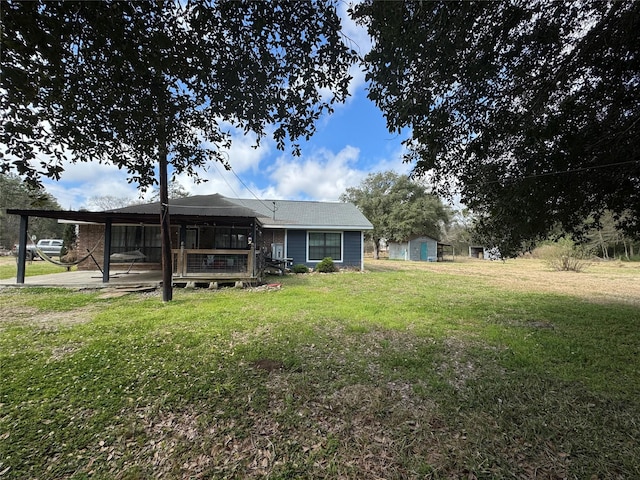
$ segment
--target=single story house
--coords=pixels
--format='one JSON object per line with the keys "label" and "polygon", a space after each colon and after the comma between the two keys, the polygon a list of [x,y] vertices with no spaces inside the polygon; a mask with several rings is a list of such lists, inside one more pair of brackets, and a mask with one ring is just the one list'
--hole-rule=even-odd
{"label": "single story house", "polygon": [[444,251],[446,247],[451,247],[451,245],[438,242],[436,239],[426,236],[414,236],[405,241],[399,242],[388,242],[388,253],[390,259],[413,261],[429,261],[434,262],[444,260]]}
{"label": "single story house", "polygon": [[[291,264],[304,264],[312,268],[325,257],[331,257],[338,266],[363,269],[364,251],[364,232],[374,227],[352,203],[238,199],[211,194],[169,200],[174,279],[218,281],[260,281],[268,262],[273,260]],[[45,217],[79,225],[79,254],[92,253],[78,265],[78,269],[101,269],[104,283],[108,282],[111,268],[161,269],[160,202],[155,202],[99,212],[35,210],[8,210],[9,214],[21,215],[20,245],[26,244],[29,217]],[[18,283],[24,283],[24,260],[18,259]]]}

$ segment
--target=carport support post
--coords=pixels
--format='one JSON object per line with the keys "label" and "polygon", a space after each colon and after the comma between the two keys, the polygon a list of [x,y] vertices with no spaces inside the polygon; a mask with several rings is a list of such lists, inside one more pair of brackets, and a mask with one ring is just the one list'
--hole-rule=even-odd
{"label": "carport support post", "polygon": [[17,284],[25,284],[25,267],[27,251],[26,247],[27,241],[28,219],[29,217],[25,215],[22,215],[20,221],[19,238],[19,242],[17,268]]}
{"label": "carport support post", "polygon": [[109,283],[110,273],[110,262],[111,240],[111,226],[112,228],[111,220],[107,220],[105,224],[104,235],[105,235],[104,240],[103,270],[103,283]]}

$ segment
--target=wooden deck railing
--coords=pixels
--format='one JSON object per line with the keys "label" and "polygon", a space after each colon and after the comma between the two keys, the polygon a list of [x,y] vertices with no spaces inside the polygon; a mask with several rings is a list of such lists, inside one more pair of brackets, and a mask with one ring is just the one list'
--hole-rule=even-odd
{"label": "wooden deck railing", "polygon": [[255,257],[254,248],[244,250],[220,249],[173,249],[173,274],[175,278],[194,279],[210,279],[215,280],[226,279],[230,280],[245,279],[254,279],[258,277],[255,266]]}

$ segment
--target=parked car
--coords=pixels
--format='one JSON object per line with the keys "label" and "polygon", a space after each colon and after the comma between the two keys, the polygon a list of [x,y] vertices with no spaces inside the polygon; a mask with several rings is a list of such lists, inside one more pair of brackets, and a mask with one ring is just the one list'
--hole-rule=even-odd
{"label": "parked car", "polygon": [[[40,239],[36,245],[30,243],[26,245],[26,256],[27,260],[31,260],[35,259],[40,258],[37,252],[38,249],[48,256],[60,256],[63,245],[63,239]],[[16,246],[16,252],[18,252],[18,248]]]}

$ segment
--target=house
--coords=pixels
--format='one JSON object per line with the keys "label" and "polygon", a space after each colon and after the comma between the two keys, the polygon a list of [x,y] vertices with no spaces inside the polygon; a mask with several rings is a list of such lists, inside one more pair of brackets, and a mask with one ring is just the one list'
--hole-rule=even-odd
{"label": "house", "polygon": [[[352,203],[235,199],[213,194],[174,199],[169,202],[174,279],[213,281],[258,281],[262,278],[267,262],[277,261],[286,264],[304,264],[312,268],[325,257],[331,257],[338,266],[363,269],[364,247],[364,232],[373,228],[371,224]],[[29,216],[41,216],[79,225],[79,253],[90,252],[90,256],[79,264],[78,269],[102,270],[104,283],[108,282],[110,269],[161,269],[160,203],[150,203],[99,212],[24,210],[12,210],[7,212],[21,216],[21,241],[26,242]],[[20,261],[18,280],[20,284]]]}
{"label": "house", "polygon": [[444,260],[444,252],[447,247],[451,248],[451,245],[438,242],[436,239],[426,236],[414,236],[403,242],[388,242],[388,249],[389,259],[419,261],[430,261],[432,262]]}

